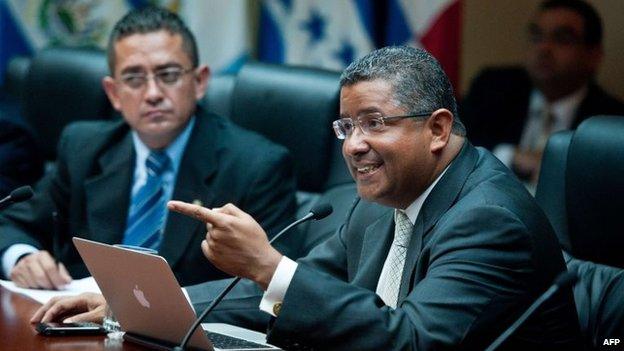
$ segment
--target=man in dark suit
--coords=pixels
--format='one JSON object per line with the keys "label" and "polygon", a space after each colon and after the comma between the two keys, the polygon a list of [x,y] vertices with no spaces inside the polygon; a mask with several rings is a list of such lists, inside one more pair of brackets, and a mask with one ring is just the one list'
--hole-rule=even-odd
{"label": "man in dark suit", "polygon": [[69,126],[61,136],[56,168],[37,185],[36,194],[31,200],[15,206],[0,217],[0,251],[5,275],[23,287],[57,288],[75,278],[84,277],[88,272],[71,242],[72,235],[103,242],[137,245],[154,249],[167,259],[181,284],[201,282],[228,276],[204,260],[200,247],[203,229],[199,223],[179,214],[167,214],[166,203],[169,199],[178,199],[212,207],[231,202],[243,207],[270,232],[274,233],[293,219],[295,208],[294,179],[287,151],[258,135],[235,126],[227,120],[201,110],[195,103],[203,96],[209,76],[208,66],[199,65],[195,41],[189,30],[177,16],[165,10],[151,7],[130,12],[115,27],[110,37],[108,54],[111,76],[103,78],[103,85],[112,104],[123,116],[123,120],[111,122],[82,122]]}
{"label": "man in dark suit", "polygon": [[5,112],[8,114],[14,111],[5,111],[0,96],[0,197],[4,197],[17,187],[35,183],[41,176],[43,172],[43,160],[35,144],[34,140],[26,127],[10,118]]}
{"label": "man in dark suit", "polygon": [[624,104],[607,93],[595,83],[595,76],[603,56],[602,39],[602,25],[599,15],[589,4],[578,0],[552,0],[542,3],[529,28],[529,49],[525,68],[510,68],[486,69],[474,80],[461,106],[462,117],[466,124],[471,142],[492,150],[496,156],[521,177],[531,182],[537,181],[543,148],[549,135],[559,130],[576,128],[580,122],[593,115],[603,114],[624,115]]}
{"label": "man in dark suit", "polygon": [[[208,319],[259,329],[271,321],[268,341],[288,348],[301,345],[324,350],[397,350],[484,349],[543,292],[565,267],[558,244],[548,220],[522,185],[486,150],[474,147],[464,138],[465,130],[457,116],[456,105],[450,82],[435,59],[423,50],[405,47],[393,47],[377,50],[350,65],[341,76],[340,117],[333,125],[338,138],[344,139],[343,156],[357,184],[359,196],[339,230],[296,263],[269,245],[266,234],[254,219],[233,204],[211,209],[176,201],[169,202],[169,208],[206,222],[207,233],[201,248],[208,259],[222,270],[248,279],[236,287]],[[550,299],[504,346],[517,348],[574,349],[578,326],[570,289]],[[89,313],[75,318],[100,320],[105,301],[98,295],[91,294],[49,302],[36,313],[32,321],[52,320],[65,313]],[[227,280],[186,287],[189,296],[198,311],[206,307]]]}

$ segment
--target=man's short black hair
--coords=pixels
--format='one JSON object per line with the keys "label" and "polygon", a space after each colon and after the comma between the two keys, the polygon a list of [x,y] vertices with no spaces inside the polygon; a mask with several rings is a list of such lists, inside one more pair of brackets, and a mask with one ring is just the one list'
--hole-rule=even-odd
{"label": "man's short black hair", "polygon": [[544,2],[540,5],[539,10],[541,12],[548,10],[562,8],[570,10],[578,14],[583,19],[584,27],[583,39],[585,44],[593,46],[600,45],[602,41],[603,32],[602,21],[596,10],[591,5],[584,1],[580,0],[549,0]]}
{"label": "man's short black hair", "polygon": [[459,117],[456,101],[450,81],[437,60],[424,49],[405,46],[391,46],[375,50],[363,57],[351,63],[343,72],[340,79],[340,87],[351,86],[362,81],[372,81],[378,79],[385,80],[392,85],[394,99],[397,105],[405,109],[408,114],[414,113],[432,112],[440,108],[444,108],[450,111],[454,117],[452,132],[463,137],[467,132]]}
{"label": "man's short black hair", "polygon": [[198,51],[195,39],[192,33],[179,16],[174,13],[162,8],[154,6],[147,6],[142,8],[132,10],[125,15],[122,19],[117,22],[110,35],[107,48],[108,63],[111,74],[114,74],[115,60],[115,51],[114,44],[126,37],[136,34],[144,34],[156,32],[163,30],[168,32],[173,35],[177,34],[181,36],[183,49],[191,60],[193,67],[197,67],[199,63]]}

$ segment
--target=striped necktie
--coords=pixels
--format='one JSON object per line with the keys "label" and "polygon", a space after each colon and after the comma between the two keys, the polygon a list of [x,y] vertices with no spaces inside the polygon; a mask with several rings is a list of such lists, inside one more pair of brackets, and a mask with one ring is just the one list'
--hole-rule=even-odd
{"label": "striped necktie", "polygon": [[403,211],[395,210],[395,234],[378,283],[377,293],[387,305],[393,308],[397,308],[398,296],[401,284],[402,276],[405,264],[407,249],[412,233],[413,225],[406,214]]}
{"label": "striped necktie", "polygon": [[166,201],[164,192],[162,176],[165,170],[170,167],[170,160],[166,153],[152,151],[146,160],[146,168],[148,176],[146,182],[133,197],[129,213],[126,230],[124,235],[123,244],[138,246],[159,250],[158,249],[162,240],[163,225],[166,214]]}

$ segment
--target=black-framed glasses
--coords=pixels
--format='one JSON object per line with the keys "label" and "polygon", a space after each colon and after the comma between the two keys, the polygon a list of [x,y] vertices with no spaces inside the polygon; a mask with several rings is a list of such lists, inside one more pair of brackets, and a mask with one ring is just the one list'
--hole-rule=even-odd
{"label": "black-framed glasses", "polygon": [[364,135],[374,135],[383,132],[386,128],[386,122],[408,118],[419,118],[426,119],[434,112],[425,112],[399,116],[384,116],[380,113],[376,112],[374,113],[368,113],[357,117],[355,120],[351,118],[342,118],[334,121],[332,125],[337,138],[342,140],[345,139],[352,134],[355,128],[359,126],[360,129]]}
{"label": "black-framed glasses", "polygon": [[195,70],[192,68],[169,67],[155,71],[154,73],[150,74],[139,72],[124,73],[120,77],[120,81],[129,88],[136,90],[144,88],[147,84],[148,80],[153,78],[159,86],[173,86],[186,74]]}

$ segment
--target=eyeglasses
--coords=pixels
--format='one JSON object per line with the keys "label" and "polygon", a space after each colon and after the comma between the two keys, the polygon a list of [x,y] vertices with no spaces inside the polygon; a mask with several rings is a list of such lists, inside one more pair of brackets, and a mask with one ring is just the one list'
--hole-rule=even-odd
{"label": "eyeglasses", "polygon": [[533,44],[539,44],[543,42],[547,42],[562,46],[575,46],[584,43],[584,38],[571,28],[566,27],[556,28],[552,32],[547,32],[538,27],[538,26],[534,24],[529,27],[528,39]]}
{"label": "eyeglasses", "polygon": [[359,116],[355,119],[349,118],[342,118],[334,121],[332,125],[337,138],[342,140],[345,139],[352,134],[356,126],[358,126],[364,135],[370,135],[382,133],[386,128],[386,122],[396,120],[408,118],[420,118],[427,119],[433,112],[423,112],[414,114],[399,116],[391,116],[385,117],[380,114],[382,113],[370,113]]}
{"label": "eyeglasses", "polygon": [[120,79],[123,84],[132,89],[138,90],[146,86],[149,79],[153,78],[158,85],[162,86],[173,86],[186,74],[193,71],[193,68],[189,68],[185,69],[181,68],[172,67],[155,71],[153,74],[139,73],[126,73],[121,75]]}

